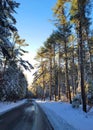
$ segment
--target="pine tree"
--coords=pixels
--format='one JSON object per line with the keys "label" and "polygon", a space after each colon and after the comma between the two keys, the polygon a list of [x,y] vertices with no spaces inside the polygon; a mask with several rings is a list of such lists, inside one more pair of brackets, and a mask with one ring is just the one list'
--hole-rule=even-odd
{"label": "pine tree", "polygon": [[16,27],[14,26],[16,22],[16,20],[13,16],[13,13],[15,13],[15,8],[18,8],[19,7],[19,3],[14,2],[16,1],[5,0],[1,0],[0,3],[0,40],[2,44],[0,44],[0,46],[6,49],[7,51],[8,47],[12,47],[12,42],[11,44],[10,38],[15,31],[17,31]]}

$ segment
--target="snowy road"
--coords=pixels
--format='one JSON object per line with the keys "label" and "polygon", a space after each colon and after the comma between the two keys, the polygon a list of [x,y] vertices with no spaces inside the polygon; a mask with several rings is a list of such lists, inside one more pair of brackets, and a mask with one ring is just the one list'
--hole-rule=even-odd
{"label": "snowy road", "polygon": [[27,102],[27,103],[17,108],[13,109],[13,110],[6,113],[0,116],[0,130],[53,130],[53,129],[50,124],[46,117],[42,111],[36,104],[31,102]]}

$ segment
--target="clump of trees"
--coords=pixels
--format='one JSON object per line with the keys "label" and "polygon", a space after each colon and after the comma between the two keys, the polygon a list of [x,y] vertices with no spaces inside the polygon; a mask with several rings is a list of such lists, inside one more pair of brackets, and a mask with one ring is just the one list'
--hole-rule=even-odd
{"label": "clump of trees", "polygon": [[39,65],[37,69],[38,70],[34,75],[34,81],[32,81],[43,88],[43,95],[41,96],[45,97],[47,91],[51,101],[52,97],[55,97],[55,100],[59,99],[59,100],[65,96],[65,99],[71,103],[73,99],[74,95],[75,97],[78,92],[81,96],[81,102],[83,107],[83,111],[87,112],[86,105],[88,102],[88,96],[92,102],[93,92],[93,82],[92,84],[93,78],[93,31],[91,15],[91,5],[93,4],[91,0],[81,0],[83,1],[75,0],[57,0],[57,2],[54,8],[53,7],[54,18],[53,22],[56,27],[56,29],[44,43],[44,46],[43,46],[39,49],[37,53],[36,60],[38,61]]}
{"label": "clump of trees", "polygon": [[18,31],[16,27],[15,28],[16,20],[13,16],[14,13],[16,13],[15,9],[19,7],[20,4],[13,0],[1,0],[0,3],[0,100],[4,100],[2,101],[9,100],[15,100],[20,99],[26,97],[27,91],[27,85],[28,87],[27,81],[23,72],[23,68],[22,67],[26,68],[25,69],[30,71],[33,67],[29,62],[22,59],[22,56],[27,52],[21,48],[23,48],[23,46],[27,46],[29,44],[26,44],[24,39],[21,39],[18,33]]}

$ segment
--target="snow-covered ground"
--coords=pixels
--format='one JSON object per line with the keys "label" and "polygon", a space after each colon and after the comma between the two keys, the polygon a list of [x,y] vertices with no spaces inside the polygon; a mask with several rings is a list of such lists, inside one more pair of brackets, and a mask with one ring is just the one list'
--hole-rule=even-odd
{"label": "snow-covered ground", "polygon": [[[72,107],[69,103],[57,102],[51,101],[53,102],[45,101],[46,102],[42,101],[36,101],[42,108],[46,114],[49,120],[54,128],[54,130],[93,130],[93,109],[88,113],[87,114],[83,112],[81,107],[76,109]],[[25,103],[28,100],[24,99],[26,100],[22,100],[15,103],[13,101],[12,103],[8,102],[0,102],[0,114],[1,114],[13,108]]]}
{"label": "snow-covered ground", "polygon": [[43,109],[52,125],[53,125],[54,129],[55,130],[63,130],[61,129],[66,130],[93,130],[93,109],[88,113],[87,114],[83,112],[81,107],[76,109],[75,108],[71,108],[73,107],[68,103],[58,102],[50,102],[46,101],[46,102],[37,101],[38,103]]}
{"label": "snow-covered ground", "polygon": [[13,102],[0,102],[0,114],[1,114],[9,110],[21,105],[25,103],[27,99],[22,99],[24,100],[21,100],[15,103]]}

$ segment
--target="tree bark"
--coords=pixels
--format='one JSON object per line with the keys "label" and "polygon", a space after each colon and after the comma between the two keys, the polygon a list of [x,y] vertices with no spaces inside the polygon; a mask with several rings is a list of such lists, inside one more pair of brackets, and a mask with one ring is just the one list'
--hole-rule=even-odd
{"label": "tree bark", "polygon": [[83,111],[87,112],[86,111],[86,97],[85,93],[84,80],[84,70],[83,57],[83,49],[82,36],[82,16],[81,11],[82,13],[81,6],[81,5],[79,1],[78,2],[78,7],[80,15],[79,24],[79,44],[80,58],[80,68],[81,82],[81,91],[82,99],[83,107]]}
{"label": "tree bark", "polygon": [[52,96],[52,60],[51,55],[49,61],[50,59],[50,76],[49,89],[49,94],[50,100],[51,102]]}
{"label": "tree bark", "polygon": [[72,103],[71,99],[71,95],[69,83],[68,72],[68,63],[67,50],[67,46],[65,41],[65,72],[66,84],[66,93],[68,100],[69,98],[70,103]]}
{"label": "tree bark", "polygon": [[56,83],[56,71],[55,58],[55,44],[54,42],[53,47],[54,51],[53,49],[54,53],[54,57],[53,59],[54,65],[54,90],[55,102],[56,100],[57,93],[56,90],[57,92]]}
{"label": "tree bark", "polygon": [[61,81],[60,76],[60,44],[58,45],[59,47],[59,55],[58,64],[59,62],[58,71],[58,100],[60,100],[60,79]]}

